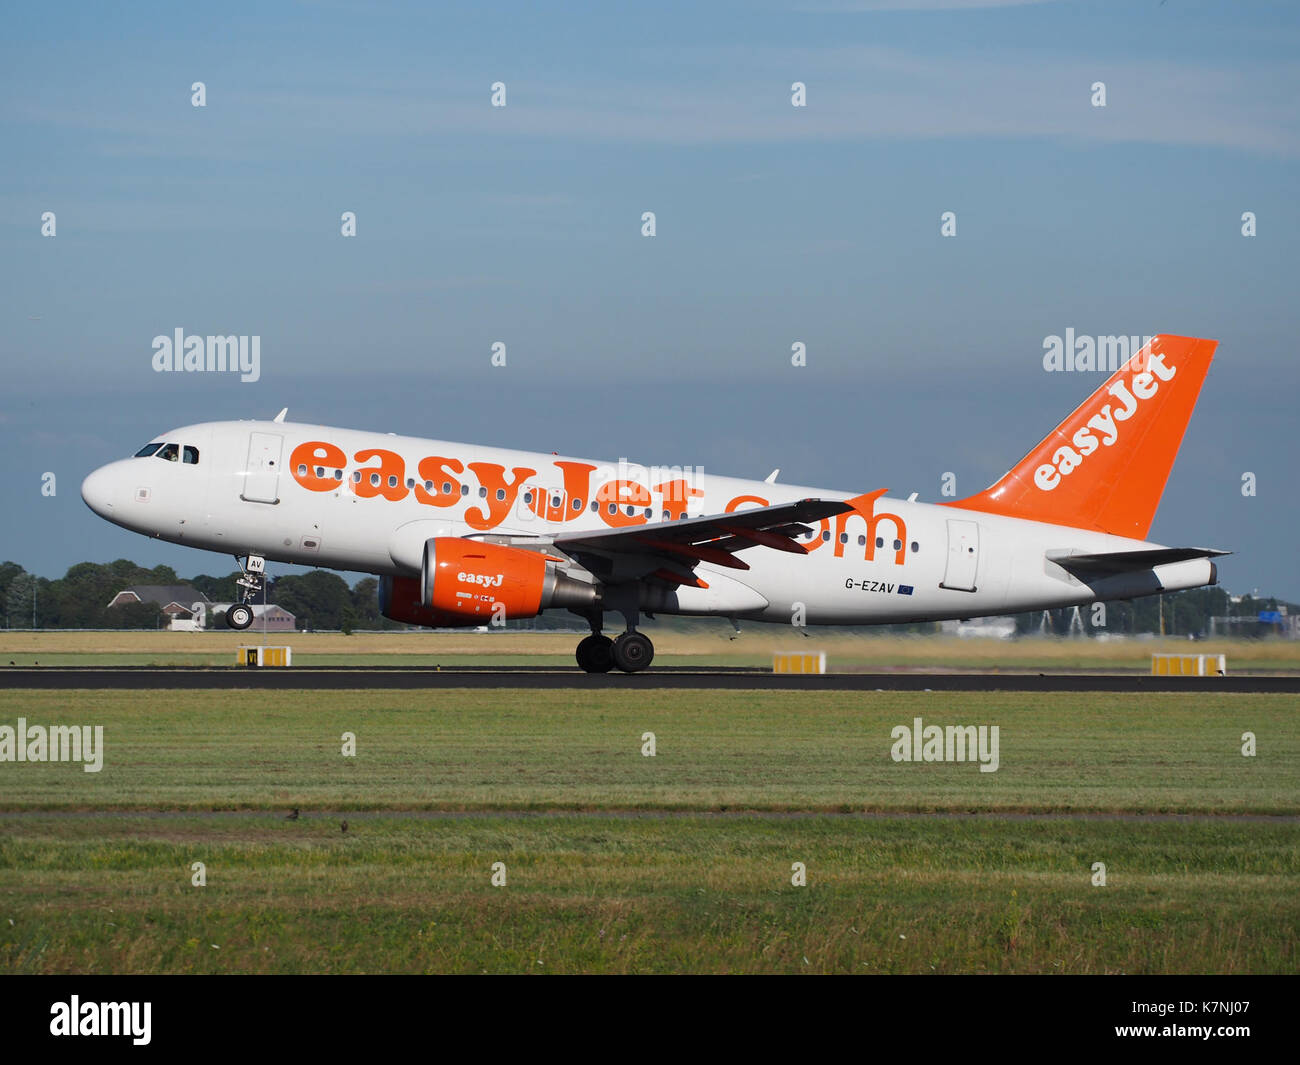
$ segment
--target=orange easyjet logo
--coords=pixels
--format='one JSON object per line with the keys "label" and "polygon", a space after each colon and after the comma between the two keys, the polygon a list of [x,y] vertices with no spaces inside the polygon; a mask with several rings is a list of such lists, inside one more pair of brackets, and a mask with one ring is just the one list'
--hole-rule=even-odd
{"label": "orange easyjet logo", "polygon": [[1164,353],[1151,353],[1145,360],[1148,369],[1114,381],[1104,392],[1116,400],[1117,404],[1106,403],[1072,434],[1069,444],[1059,446],[1048,461],[1038,465],[1032,479],[1037,488],[1046,492],[1052,491],[1102,446],[1111,447],[1120,439],[1122,425],[1138,412],[1141,405],[1156,395],[1162,382],[1169,382],[1174,376],[1178,368],[1164,365]]}
{"label": "orange easyjet logo", "polygon": [[[450,456],[426,456],[414,464],[418,477],[407,478],[408,462],[399,453],[383,448],[365,448],[354,453],[353,462],[358,464],[347,481],[350,490],[360,498],[380,498],[396,503],[411,496],[422,505],[443,508],[465,503],[464,522],[477,531],[486,531],[501,525],[524,492],[524,508],[543,520],[562,523],[575,520],[590,508],[611,528],[648,524],[658,510],[664,521],[684,518],[689,500],[704,495],[684,477],[672,477],[650,486],[625,477],[611,477],[593,491],[592,482],[598,467],[591,464],[561,460],[552,463],[562,488],[545,488],[536,483],[538,470],[520,465],[509,469],[493,462],[465,462]],[[304,488],[317,492],[338,491],[348,466],[345,451],[331,442],[315,440],[299,444],[290,455],[292,477]],[[476,498],[471,494],[469,472],[477,486]]]}
{"label": "orange easyjet logo", "polygon": [[[686,517],[689,500],[704,495],[685,477],[672,477],[650,486],[628,478],[610,478],[592,491],[594,464],[560,460],[550,464],[560,473],[561,490],[535,487],[536,469],[516,466],[507,473],[503,465],[485,462],[464,463],[454,457],[428,456],[415,463],[419,477],[408,484],[406,459],[395,451],[368,447],[354,453],[353,461],[362,464],[345,482],[356,496],[399,502],[411,496],[422,505],[443,508],[466,502],[462,520],[479,532],[500,526],[525,490],[524,507],[543,520],[559,523],[573,521],[590,509],[612,528],[644,525],[656,520],[679,520]],[[823,518],[811,542],[801,545],[808,554],[832,542],[834,557],[843,557],[854,518],[865,522],[864,559],[874,561],[880,522],[891,522],[894,532],[888,547],[896,564],[903,564],[906,551],[906,526],[899,514],[874,512],[875,501],[887,491],[883,489],[847,500],[854,509],[831,520]],[[299,444],[291,453],[291,473],[299,484],[312,492],[338,491],[346,479],[347,458],[343,449],[329,442],[314,440]],[[728,501],[723,512],[732,513],[745,504],[769,506],[769,499],[744,493]],[[471,493],[465,471],[472,473],[478,485],[477,500]]]}

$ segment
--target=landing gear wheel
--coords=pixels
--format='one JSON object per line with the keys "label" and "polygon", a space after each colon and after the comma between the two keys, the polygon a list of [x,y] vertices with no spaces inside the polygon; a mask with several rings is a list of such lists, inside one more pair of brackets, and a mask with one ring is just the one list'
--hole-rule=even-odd
{"label": "landing gear wheel", "polygon": [[245,604],[234,604],[226,611],[226,624],[232,629],[241,631],[250,627],[254,618],[254,613],[251,607]]}
{"label": "landing gear wheel", "polygon": [[581,640],[576,649],[577,664],[585,671],[591,673],[605,673],[610,671],[614,666],[611,650],[614,643],[610,638],[599,634],[593,634]]}
{"label": "landing gear wheel", "polygon": [[634,673],[645,669],[651,664],[654,654],[653,642],[641,632],[630,631],[622,634],[613,642],[612,655],[614,666],[625,672]]}

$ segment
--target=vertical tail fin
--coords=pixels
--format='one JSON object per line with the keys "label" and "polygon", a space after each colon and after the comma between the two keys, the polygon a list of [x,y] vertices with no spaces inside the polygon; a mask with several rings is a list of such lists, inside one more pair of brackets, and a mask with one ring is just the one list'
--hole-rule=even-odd
{"label": "vertical tail fin", "polygon": [[1136,354],[1001,479],[980,494],[949,504],[955,507],[1145,539],[1149,529],[1217,345],[1217,341],[1160,334]]}

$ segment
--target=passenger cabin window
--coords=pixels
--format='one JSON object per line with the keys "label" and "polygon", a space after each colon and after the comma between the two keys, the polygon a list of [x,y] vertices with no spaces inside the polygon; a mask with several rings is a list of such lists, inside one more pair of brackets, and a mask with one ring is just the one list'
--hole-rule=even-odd
{"label": "passenger cabin window", "polygon": [[134,457],[151,457],[163,446],[161,442],[155,442],[146,445],[137,452]]}
{"label": "passenger cabin window", "polygon": [[183,462],[186,464],[192,464],[197,465],[199,461],[199,453],[198,449],[192,446],[186,445],[183,448]]}
{"label": "passenger cabin window", "polygon": [[157,452],[156,457],[174,462],[178,461],[180,453],[179,445],[175,443],[167,443]]}

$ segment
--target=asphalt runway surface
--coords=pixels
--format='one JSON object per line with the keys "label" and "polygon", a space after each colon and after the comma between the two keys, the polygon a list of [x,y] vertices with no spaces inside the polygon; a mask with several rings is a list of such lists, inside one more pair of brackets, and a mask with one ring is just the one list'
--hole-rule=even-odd
{"label": "asphalt runway surface", "polygon": [[574,667],[290,667],[13,667],[0,667],[0,689],[131,690],[160,689],[285,690],[378,689],[406,690],[475,689],[659,690],[686,689],[788,691],[946,691],[1250,693],[1300,693],[1300,676],[1155,677],[1150,675],[999,673],[866,673],[776,674],[766,670],[742,668],[663,667],[636,674],[586,674]]}

